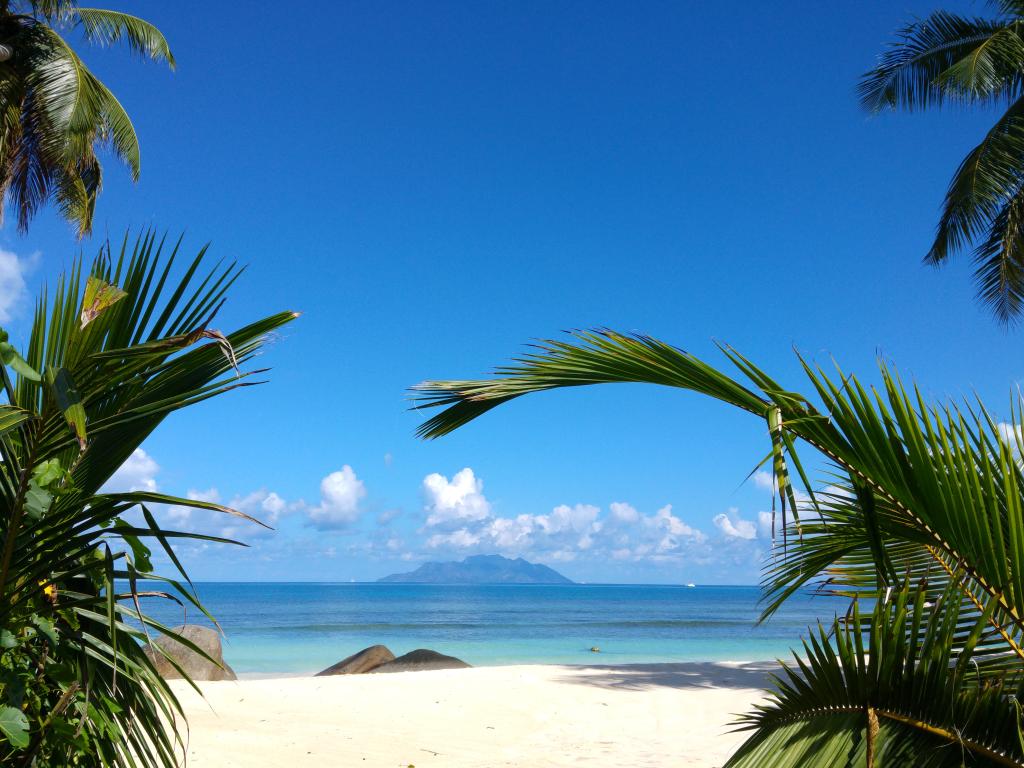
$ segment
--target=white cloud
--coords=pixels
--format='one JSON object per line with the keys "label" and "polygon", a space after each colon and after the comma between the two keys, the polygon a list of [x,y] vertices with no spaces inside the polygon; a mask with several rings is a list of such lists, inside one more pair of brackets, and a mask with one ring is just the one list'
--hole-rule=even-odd
{"label": "white cloud", "polygon": [[577,504],[571,507],[564,504],[555,507],[549,515],[541,515],[536,517],[536,523],[543,532],[550,535],[569,532],[583,534],[592,531],[600,511],[596,506],[584,504]]}
{"label": "white cloud", "polygon": [[491,508],[490,504],[483,494],[483,481],[475,477],[473,470],[467,467],[456,473],[450,481],[444,476],[434,472],[423,479],[423,489],[427,502],[427,526],[435,526],[485,520],[490,514]]}
{"label": "white cloud", "polygon": [[156,476],[160,470],[159,465],[141,448],[137,448],[111,477],[104,486],[104,490],[108,492],[128,492],[137,491],[154,492],[158,490]]}
{"label": "white cloud", "polygon": [[291,506],[280,496],[275,492],[262,488],[245,495],[233,497],[226,506],[245,513],[271,526],[275,526],[282,514],[295,506]]}
{"label": "white cloud", "polygon": [[759,470],[754,473],[753,478],[755,486],[761,489],[776,492],[776,488],[774,475],[770,472],[763,470]]}
{"label": "white cloud", "polygon": [[440,533],[434,534],[427,539],[426,544],[428,548],[435,549],[443,547],[451,547],[457,549],[464,549],[474,547],[480,542],[481,538],[480,534],[474,533],[465,528],[462,528],[450,533]]}
{"label": "white cloud", "polygon": [[271,492],[265,496],[261,502],[261,508],[265,511],[275,516],[279,516],[286,508],[286,502],[276,492]]}
{"label": "white cloud", "polygon": [[28,298],[28,292],[25,275],[32,270],[39,259],[39,253],[34,254],[27,259],[20,259],[15,253],[0,249],[0,323],[9,322],[14,314],[25,304]]}
{"label": "white cloud", "polygon": [[626,523],[633,523],[640,519],[639,512],[632,506],[627,503],[621,502],[612,502],[609,507],[611,515],[616,520]]}
{"label": "white cloud", "polygon": [[320,487],[321,503],[308,509],[308,517],[314,525],[320,528],[339,528],[354,522],[360,516],[359,503],[366,495],[366,487],[349,465],[344,465],[341,470],[333,472],[322,479]]}
{"label": "white cloud", "polygon": [[194,500],[212,503],[219,503],[221,498],[218,489],[213,487],[203,491],[190,489],[187,494],[187,498]]}
{"label": "white cloud", "polygon": [[751,540],[756,538],[758,534],[758,527],[754,522],[740,518],[737,510],[734,508],[729,510],[728,514],[724,513],[716,515],[713,519],[713,523],[721,532],[727,536],[747,540]]}
{"label": "white cloud", "polygon": [[694,538],[700,541],[706,540],[706,536],[700,531],[688,525],[672,513],[673,506],[669,504],[657,510],[654,516],[645,520],[648,525],[666,531],[671,534]]}
{"label": "white cloud", "polygon": [[494,545],[503,551],[524,551],[532,545],[533,541],[532,535],[536,527],[534,515],[521,514],[514,518],[497,518],[491,521],[487,532]]}
{"label": "white cloud", "polygon": [[[679,561],[705,557],[708,550],[708,537],[673,513],[672,505],[665,505],[652,514],[644,515],[626,501],[611,502],[605,514],[599,506],[583,503],[557,505],[546,514],[523,514],[505,517],[492,516],[490,505],[482,494],[483,482],[467,468],[456,474],[451,481],[436,473],[423,480],[428,499],[425,547],[430,550],[449,550],[458,555],[474,552],[494,552],[544,561],[566,562],[579,557],[625,560]],[[431,527],[448,525],[431,533]]]}

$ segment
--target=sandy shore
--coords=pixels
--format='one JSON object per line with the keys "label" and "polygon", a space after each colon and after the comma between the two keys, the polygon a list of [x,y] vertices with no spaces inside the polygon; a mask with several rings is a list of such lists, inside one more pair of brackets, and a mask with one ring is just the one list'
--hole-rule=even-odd
{"label": "sandy shore", "polygon": [[194,768],[339,766],[481,768],[493,766],[720,766],[744,736],[727,732],[735,714],[746,711],[761,697],[765,671],[774,668],[773,664],[700,663],[579,667],[555,666],[515,666],[374,675],[248,680],[202,684],[205,701],[178,680],[174,684],[188,713],[190,724],[187,765]]}

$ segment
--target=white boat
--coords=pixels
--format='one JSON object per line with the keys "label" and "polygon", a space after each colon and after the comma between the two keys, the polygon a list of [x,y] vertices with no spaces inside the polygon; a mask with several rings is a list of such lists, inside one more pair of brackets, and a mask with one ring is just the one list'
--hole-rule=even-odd
{"label": "white boat", "polygon": [[696,586],[694,583],[688,583],[684,586],[692,588]]}

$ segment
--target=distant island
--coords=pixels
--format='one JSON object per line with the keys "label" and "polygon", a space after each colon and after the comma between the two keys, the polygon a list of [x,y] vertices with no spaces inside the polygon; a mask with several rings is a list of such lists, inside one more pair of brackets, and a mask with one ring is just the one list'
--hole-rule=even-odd
{"label": "distant island", "polygon": [[499,555],[477,555],[468,557],[460,562],[427,562],[412,572],[395,574],[379,578],[377,582],[444,584],[573,584],[571,580],[546,565],[531,563],[521,558],[513,560]]}

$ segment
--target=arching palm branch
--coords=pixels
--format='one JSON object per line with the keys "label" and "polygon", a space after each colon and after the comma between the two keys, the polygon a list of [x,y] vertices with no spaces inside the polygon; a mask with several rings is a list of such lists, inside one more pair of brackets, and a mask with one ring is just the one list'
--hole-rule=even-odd
{"label": "arching palm branch", "polygon": [[956,254],[973,248],[978,295],[1002,323],[1009,323],[1024,311],[1024,4],[1010,0],[993,3],[998,15],[993,19],[968,18],[941,11],[901,29],[897,40],[859,84],[863,104],[874,113],[887,109],[926,109],[951,102],[959,104],[993,104],[1006,108],[992,128],[962,162],[950,183],[934,241],[924,258],[927,264],[940,265]]}
{"label": "arching palm branch", "polygon": [[[0,386],[7,399],[0,412],[0,765],[176,766],[178,701],[140,646],[149,629],[168,631],[142,609],[143,598],[161,597],[201,609],[170,543],[183,539],[223,540],[162,529],[152,508],[158,505],[180,505],[246,517],[228,507],[149,492],[104,492],[105,482],[170,413],[254,382],[242,369],[259,351],[268,334],[296,317],[292,312],[276,314],[224,335],[209,326],[240,270],[233,264],[204,271],[204,248],[175,279],[178,244],[170,248],[151,233],[121,244],[119,254],[105,247],[85,279],[80,261],[59,282],[51,297],[40,297],[30,338],[21,355],[0,331]],[[149,546],[164,552],[179,572],[169,577],[153,574]],[[158,590],[140,588],[142,580],[158,584]],[[171,635],[197,651],[186,639]]]}
{"label": "arching palm branch", "polygon": [[[873,765],[873,750],[851,753],[848,763],[835,760],[837,752],[868,741],[873,728],[883,727],[878,745],[904,726],[929,734],[934,754],[918,765],[961,765],[945,761],[952,753],[969,765],[1024,765],[1022,742],[1015,737],[1020,714],[1008,693],[1024,685],[1024,471],[1021,464],[1020,410],[1012,416],[1017,428],[1009,430],[995,422],[980,403],[962,408],[928,405],[916,387],[909,390],[883,365],[880,390],[865,388],[855,377],[803,365],[812,392],[809,397],[785,388],[732,348],[722,349],[736,373],[732,377],[684,351],[651,338],[603,331],[575,333],[568,341],[549,341],[498,370],[495,378],[471,381],[429,381],[415,388],[420,408],[444,408],[420,427],[419,434],[430,439],[446,434],[497,406],[531,392],[603,383],[628,382],[652,383],[697,392],[742,409],[761,421],[769,436],[770,455],[782,505],[781,541],[766,566],[763,587],[768,615],[795,591],[813,585],[855,598],[869,596],[880,605],[872,622],[854,618],[832,647],[822,637],[811,641],[812,664],[800,667],[807,684],[793,680],[781,687],[774,709],[750,722],[759,729],[732,765],[796,766]],[[950,712],[938,713],[928,700],[929,688],[915,684],[926,649],[939,650],[973,673],[931,681],[943,690],[955,690],[958,708],[1001,711],[999,723],[1013,723],[1014,739],[1006,740],[1007,726],[986,730],[989,718],[951,726]],[[942,625],[930,635],[890,595],[905,588],[932,606],[928,615]],[[812,483],[800,455],[809,448],[824,476]],[[883,659],[898,665],[865,678],[872,665]],[[868,709],[893,714],[885,723],[874,723]],[[934,676],[947,669],[938,660],[927,674]],[[840,710],[849,716],[840,730],[834,717]]]}
{"label": "arching palm branch", "polygon": [[79,7],[77,2],[56,0],[49,2],[0,2],[0,192],[4,205],[13,208],[22,231],[44,203],[54,202],[82,236],[91,231],[96,198],[102,186],[102,168],[96,153],[99,147],[109,147],[128,167],[134,181],[141,171],[138,139],[128,115],[113,93],[90,71],[61,34],[62,30],[76,31],[88,41],[103,46],[121,42],[143,57],[164,61],[174,67],[174,59],[166,40],[156,27],[143,20],[121,12]]}

